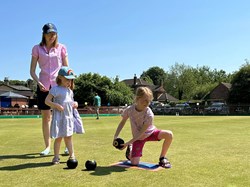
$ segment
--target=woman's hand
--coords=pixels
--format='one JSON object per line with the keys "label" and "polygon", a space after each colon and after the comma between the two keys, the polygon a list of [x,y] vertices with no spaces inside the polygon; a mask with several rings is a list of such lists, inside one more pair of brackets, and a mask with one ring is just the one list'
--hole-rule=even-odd
{"label": "woman's hand", "polygon": [[46,89],[44,85],[40,82],[38,82],[38,85],[40,89],[42,92],[45,92],[50,91]]}

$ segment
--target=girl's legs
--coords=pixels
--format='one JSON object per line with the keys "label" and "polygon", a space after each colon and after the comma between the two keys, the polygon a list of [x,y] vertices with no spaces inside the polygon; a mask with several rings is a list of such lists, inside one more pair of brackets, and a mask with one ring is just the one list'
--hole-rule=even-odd
{"label": "girl's legs", "polygon": [[[144,141],[138,141],[134,142],[132,147],[132,151],[129,151],[130,154],[127,154],[126,152],[126,157],[128,157],[130,159],[131,163],[131,165],[138,165],[139,163],[141,154],[145,141],[154,141],[164,139],[163,146],[162,144],[162,149],[160,155],[160,161],[162,160],[163,162],[167,161],[166,162],[163,167],[169,167],[169,164],[171,168],[171,166],[165,157],[170,146],[172,142],[173,136],[173,135],[172,131],[166,130],[161,130],[158,135],[158,137],[149,138],[143,142]],[[135,157],[134,156],[133,158],[131,153],[133,153]],[[163,159],[164,157],[164,161]]]}
{"label": "girl's legs", "polygon": [[62,139],[62,137],[58,137],[60,138],[56,138],[54,142],[54,156],[59,158],[60,147]]}
{"label": "girl's legs", "polygon": [[164,141],[162,146],[161,155],[160,153],[160,158],[163,157],[165,157],[170,146],[172,142],[173,136],[173,135],[172,131],[166,130],[161,130],[158,136],[158,139],[164,139]]}
{"label": "girl's legs", "polygon": [[130,152],[130,157],[131,165],[138,165],[141,157],[142,156],[142,152],[144,145],[146,141],[142,141],[138,140],[139,141],[135,141],[132,145],[132,150]]}
{"label": "girl's legs", "polygon": [[[49,110],[41,110],[42,118],[42,128],[44,141],[45,145],[45,149],[39,154],[41,155],[48,155],[50,152],[51,145],[50,130],[51,113],[51,111]],[[68,152],[67,145],[64,152],[64,154],[68,155],[69,154]]]}
{"label": "girl's legs", "polygon": [[40,153],[40,155],[48,155],[50,152],[51,143],[50,132],[50,127],[51,111],[49,110],[41,110],[42,118],[42,128],[44,140],[45,146],[46,147],[45,150]]}
{"label": "girl's legs", "polygon": [[68,149],[70,158],[74,158],[75,157],[74,153],[73,144],[73,140],[72,136],[68,136],[70,137],[64,137],[64,140],[66,145]]}
{"label": "girl's legs", "polygon": [[159,132],[158,139],[164,139],[163,146],[162,144],[162,149],[159,160],[159,165],[165,168],[171,168],[171,165],[167,158],[165,157],[172,141],[173,137],[173,133],[171,131],[167,130],[163,130]]}
{"label": "girl's legs", "polygon": [[59,164],[59,159],[60,161],[59,157],[60,145],[61,145],[62,137],[58,137],[60,138],[56,138],[54,142],[54,157],[52,161],[53,164]]}

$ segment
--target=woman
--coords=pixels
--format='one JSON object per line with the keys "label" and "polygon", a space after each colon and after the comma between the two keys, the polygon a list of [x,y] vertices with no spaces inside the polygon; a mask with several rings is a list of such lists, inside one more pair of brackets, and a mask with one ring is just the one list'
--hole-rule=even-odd
{"label": "woman", "polygon": [[[32,49],[32,55],[30,69],[30,74],[33,79],[37,84],[37,89],[38,107],[41,111],[42,117],[42,128],[45,146],[45,149],[39,155],[48,155],[50,152],[51,143],[50,134],[50,128],[51,112],[50,107],[45,104],[45,99],[48,94],[51,87],[56,85],[56,79],[58,72],[62,66],[68,66],[68,55],[66,47],[58,42],[58,38],[57,29],[55,25],[51,23],[48,23],[43,26],[42,31],[43,31],[42,36],[42,40],[39,45],[35,45]],[[36,73],[37,64],[39,64],[40,72],[38,77]]]}

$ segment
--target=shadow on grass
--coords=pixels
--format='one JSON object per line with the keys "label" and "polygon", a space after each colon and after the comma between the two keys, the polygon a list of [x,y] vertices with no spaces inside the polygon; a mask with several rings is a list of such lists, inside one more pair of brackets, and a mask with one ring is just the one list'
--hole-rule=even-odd
{"label": "shadow on grass", "polygon": [[9,171],[18,170],[26,169],[31,168],[45,167],[52,166],[51,162],[46,162],[42,163],[28,163],[12,166],[10,166],[0,167],[0,171],[5,170]]}
{"label": "shadow on grass", "polygon": [[[53,165],[50,163],[52,162],[47,162],[43,163],[39,162],[41,163],[28,163],[16,165],[0,167],[0,171],[3,170],[11,171],[15,170],[19,170],[31,168],[45,167]],[[2,161],[8,159],[35,159],[45,157],[50,157],[54,155],[40,156],[40,153],[29,153],[29,154],[11,155],[0,155],[0,161]]]}
{"label": "shadow on grass", "polygon": [[4,159],[31,159],[45,157],[49,157],[53,155],[41,156],[40,157],[40,153],[31,153],[29,154],[13,155],[0,155],[0,161]]}
{"label": "shadow on grass", "polygon": [[95,170],[89,170],[85,169],[81,170],[84,171],[90,172],[91,175],[102,176],[104,175],[108,175],[114,172],[122,172],[126,171],[126,168],[119,167],[115,166],[97,166]]}

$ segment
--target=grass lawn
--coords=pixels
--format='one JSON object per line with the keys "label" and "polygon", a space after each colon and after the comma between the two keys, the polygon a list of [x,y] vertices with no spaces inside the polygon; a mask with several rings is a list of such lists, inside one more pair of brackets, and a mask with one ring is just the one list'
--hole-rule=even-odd
{"label": "grass lawn", "polygon": [[[124,151],[119,151],[112,146],[113,136],[121,116],[116,116],[112,117],[102,117],[99,121],[92,117],[83,117],[86,134],[82,135],[75,134],[74,139],[75,153],[79,163],[77,168],[72,170],[65,169],[68,156],[61,156],[61,164],[52,166],[51,161],[53,157],[53,152],[48,156],[40,158],[39,153],[44,147],[41,129],[41,119],[37,118],[31,119],[0,119],[0,186],[81,186],[94,187],[105,186],[109,187],[134,186],[138,187],[143,186],[186,186],[220,186],[227,187],[250,186],[250,116],[155,116],[155,123],[158,128],[172,130],[174,134],[174,140],[167,156],[172,164],[172,169],[164,169],[155,172],[143,170],[110,166],[112,164],[121,160],[125,160]],[[149,142],[146,143],[141,161],[147,162],[158,163],[162,142]],[[84,164],[87,159],[95,159],[98,165],[95,171],[86,171]],[[126,140],[131,139],[130,126],[128,122],[121,134],[121,137]],[[61,149],[62,154],[65,147],[63,142]]]}

